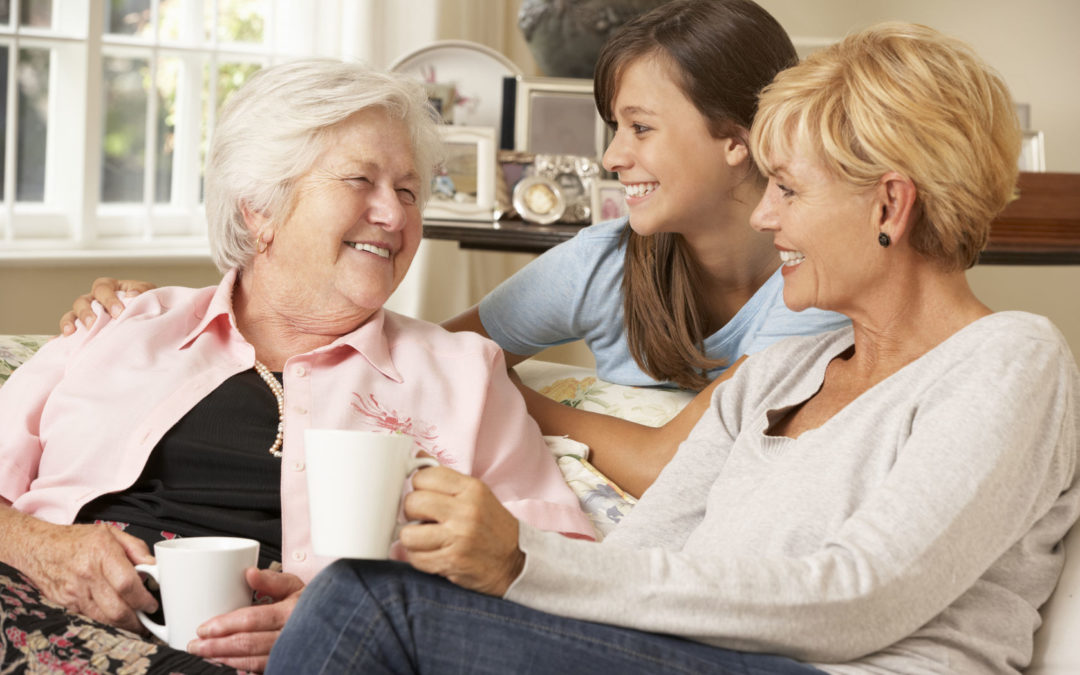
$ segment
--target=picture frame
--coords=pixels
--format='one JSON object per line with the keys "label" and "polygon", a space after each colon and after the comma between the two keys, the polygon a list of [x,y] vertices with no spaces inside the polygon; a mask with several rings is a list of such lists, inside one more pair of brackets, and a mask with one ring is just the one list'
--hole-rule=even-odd
{"label": "picture frame", "polygon": [[585,225],[591,222],[591,207],[592,185],[600,176],[600,168],[597,159],[578,155],[561,155],[535,154],[530,174],[546,178],[557,186],[561,201],[566,204],[559,217],[558,222],[565,224]]}
{"label": "picture frame", "polygon": [[520,180],[515,186],[513,193],[513,204],[516,211],[524,221],[539,224],[550,224],[559,220],[565,212],[567,204],[561,189],[553,179],[544,176],[532,175]]}
{"label": "picture frame", "polygon": [[492,127],[440,126],[439,130],[446,148],[446,159],[433,176],[431,196],[424,211],[424,220],[433,219],[483,221],[493,220],[496,158],[495,147],[496,130]]}
{"label": "picture frame", "polygon": [[512,205],[512,193],[518,182],[528,175],[532,168],[534,156],[530,153],[499,149],[496,154],[497,159],[494,216],[496,220],[521,218]]}
{"label": "picture frame", "polygon": [[[609,138],[609,129],[596,110],[593,95],[593,81],[588,79],[519,76],[507,79],[504,94],[503,138],[513,137],[513,150],[536,154],[575,155],[599,159],[605,151]],[[512,124],[513,136],[507,133]]]}
{"label": "picture frame", "polygon": [[617,180],[604,179],[594,181],[592,185],[591,211],[592,223],[596,223],[623,217],[628,215],[629,211],[626,201],[624,186]]}
{"label": "picture frame", "polygon": [[1019,164],[1020,171],[1031,172],[1046,172],[1044,138],[1042,131],[1024,130],[1023,135]]}

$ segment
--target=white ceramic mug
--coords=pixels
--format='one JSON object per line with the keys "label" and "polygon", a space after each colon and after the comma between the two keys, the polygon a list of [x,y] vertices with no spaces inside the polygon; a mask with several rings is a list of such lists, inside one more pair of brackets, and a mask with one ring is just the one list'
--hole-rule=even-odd
{"label": "white ceramic mug", "polygon": [[165,624],[157,624],[141,611],[137,612],[140,621],[156,636],[176,649],[185,650],[189,642],[195,638],[197,626],[214,617],[250,605],[252,600],[252,590],[247,583],[244,574],[245,569],[257,565],[259,546],[257,541],[245,538],[208,536],[180,538],[157,542],[154,546],[156,564],[138,564],[135,569],[154,578],[159,585]]}
{"label": "white ceramic mug", "polygon": [[439,465],[437,461],[429,457],[413,457],[414,443],[410,436],[357,430],[323,429],[306,429],[305,434],[305,457],[313,550],[317,555],[340,558],[386,559],[393,541],[405,479],[414,471],[422,467]]}

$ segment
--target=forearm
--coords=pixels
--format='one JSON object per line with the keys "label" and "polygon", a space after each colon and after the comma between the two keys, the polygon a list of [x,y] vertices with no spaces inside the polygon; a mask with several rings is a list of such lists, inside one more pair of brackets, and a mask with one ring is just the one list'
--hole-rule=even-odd
{"label": "forearm", "polygon": [[0,496],[0,560],[24,572],[28,554],[28,545],[42,534],[41,530],[51,525],[24,513],[11,506],[11,502]]}
{"label": "forearm", "polygon": [[530,414],[537,422],[543,433],[549,435],[568,436],[589,446],[591,451],[589,461],[622,488],[637,497],[651,484],[673,453],[678,441],[670,438],[663,428],[650,427],[612,416],[576,409],[559,403],[517,382],[518,386],[525,400]]}
{"label": "forearm", "polygon": [[639,497],[653,482],[674,455],[680,443],[685,440],[709,406],[713,391],[721,382],[730,378],[745,358],[744,356],[698,394],[672,419],[660,427],[651,427],[609,415],[572,408],[554,401],[526,386],[512,374],[512,378],[525,399],[529,412],[545,434],[568,436],[591,447],[589,462],[630,494]]}

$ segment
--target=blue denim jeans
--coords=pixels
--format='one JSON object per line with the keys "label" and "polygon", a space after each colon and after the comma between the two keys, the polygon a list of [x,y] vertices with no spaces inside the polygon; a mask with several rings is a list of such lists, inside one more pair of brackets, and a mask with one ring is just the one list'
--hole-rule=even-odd
{"label": "blue denim jeans", "polygon": [[621,675],[667,673],[724,673],[753,675],[822,673],[817,669],[784,657],[730,651],[673,637],[560,617],[508,601],[464,590],[440,578],[415,571],[408,565],[392,562],[340,560],[319,574],[307,588],[273,649],[267,674],[295,675],[310,673],[451,673],[514,675],[529,673],[617,673]]}

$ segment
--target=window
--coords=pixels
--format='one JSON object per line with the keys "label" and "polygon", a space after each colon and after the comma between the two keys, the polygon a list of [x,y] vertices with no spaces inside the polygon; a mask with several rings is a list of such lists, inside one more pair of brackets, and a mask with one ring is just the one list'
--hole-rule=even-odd
{"label": "window", "polygon": [[351,0],[0,0],[0,114],[4,132],[0,144],[0,258],[86,257],[98,254],[206,258],[205,223],[202,208],[202,166],[218,106],[255,71],[268,64],[302,55],[353,56],[358,39],[373,23],[373,16],[361,16]]}

